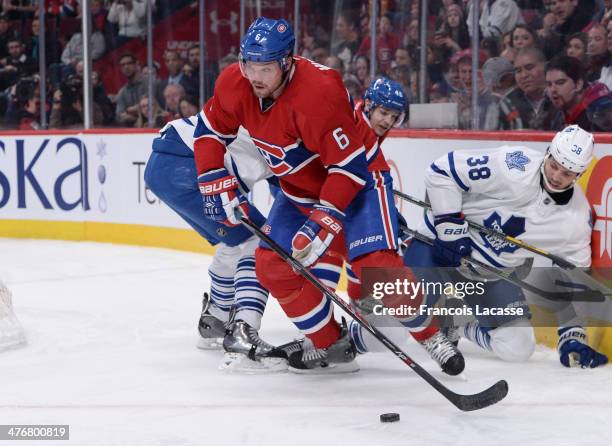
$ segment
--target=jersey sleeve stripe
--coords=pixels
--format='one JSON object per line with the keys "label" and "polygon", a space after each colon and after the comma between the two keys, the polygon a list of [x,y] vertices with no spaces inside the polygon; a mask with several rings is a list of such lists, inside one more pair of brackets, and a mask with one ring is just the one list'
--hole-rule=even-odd
{"label": "jersey sleeve stripe", "polygon": [[448,173],[447,173],[442,169],[437,166],[434,161],[430,166],[431,170],[434,172],[444,176],[449,177]]}
{"label": "jersey sleeve stripe", "polygon": [[334,164],[334,166],[339,167],[343,167],[347,165],[357,157],[363,153],[365,153],[365,149],[364,146],[363,146],[358,149],[352,153],[343,160],[339,162]]}
{"label": "jersey sleeve stripe", "polygon": [[226,135],[216,131],[210,123],[206,116],[202,111],[198,115],[198,120],[193,134],[194,138],[198,139],[202,137],[209,137],[218,141],[225,146],[229,145],[236,139],[237,135]]}
{"label": "jersey sleeve stripe", "polygon": [[454,152],[449,152],[448,155],[449,166],[451,171],[451,173],[455,181],[465,192],[469,192],[469,187],[464,184],[458,174],[455,167],[454,158]]}

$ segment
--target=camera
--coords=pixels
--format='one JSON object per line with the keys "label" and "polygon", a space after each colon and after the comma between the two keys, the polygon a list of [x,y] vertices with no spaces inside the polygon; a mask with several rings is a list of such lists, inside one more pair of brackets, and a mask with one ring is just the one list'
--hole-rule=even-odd
{"label": "camera", "polygon": [[70,106],[78,101],[82,102],[83,88],[83,84],[81,79],[71,74],[65,81],[60,84],[60,90],[62,94],[62,103],[66,106]]}
{"label": "camera", "polygon": [[20,102],[25,102],[33,98],[34,94],[35,94],[38,83],[34,78],[30,77],[24,77],[19,80],[15,87],[15,99]]}

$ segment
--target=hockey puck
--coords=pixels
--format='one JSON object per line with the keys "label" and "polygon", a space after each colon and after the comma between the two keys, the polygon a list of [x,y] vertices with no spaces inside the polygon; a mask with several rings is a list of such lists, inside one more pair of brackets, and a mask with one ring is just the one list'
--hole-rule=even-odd
{"label": "hockey puck", "polygon": [[386,413],[380,415],[380,421],[384,423],[386,423],[395,422],[400,420],[400,415],[397,413]]}

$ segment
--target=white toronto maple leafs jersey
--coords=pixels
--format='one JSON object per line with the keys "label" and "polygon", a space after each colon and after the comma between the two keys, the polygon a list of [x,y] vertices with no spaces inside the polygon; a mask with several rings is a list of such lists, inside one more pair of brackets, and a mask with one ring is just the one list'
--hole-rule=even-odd
{"label": "white toronto maple leafs jersey", "polygon": [[[428,170],[425,182],[434,215],[463,212],[466,219],[515,237],[529,244],[565,258],[578,266],[589,266],[591,261],[591,250],[590,246],[592,226],[590,207],[580,187],[575,187],[570,201],[563,205],[557,204],[541,185],[541,167],[545,153],[521,146],[504,146],[488,150],[463,150],[451,152],[433,162]],[[473,242],[472,257],[494,266],[517,266],[534,254],[502,240],[470,229],[470,235]],[[431,234],[435,234],[432,214],[425,215],[425,223]],[[542,266],[547,264],[537,261]]]}
{"label": "white toronto maple leafs jersey", "polygon": [[[242,188],[246,187],[251,190],[256,182],[271,177],[273,174],[265,161],[252,141],[250,136],[244,128],[240,127],[236,139],[228,145],[224,160],[224,164],[228,171],[239,178]],[[162,133],[170,125],[174,128],[186,146],[192,151],[194,147],[194,131],[197,124],[197,115],[186,119],[178,119],[170,122],[159,132]]]}

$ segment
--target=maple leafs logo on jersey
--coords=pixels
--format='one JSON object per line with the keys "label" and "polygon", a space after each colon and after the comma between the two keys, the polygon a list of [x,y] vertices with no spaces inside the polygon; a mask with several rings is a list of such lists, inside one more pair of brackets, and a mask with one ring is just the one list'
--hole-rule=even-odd
{"label": "maple leafs logo on jersey", "polygon": [[[489,217],[484,220],[484,226],[492,229],[498,232],[502,232],[508,236],[517,237],[525,232],[525,217],[518,217],[513,215],[502,224],[501,217],[497,212],[493,212]],[[514,253],[519,247],[495,236],[480,234],[486,247],[490,248],[498,256],[504,252],[510,253]]]}
{"label": "maple leafs logo on jersey", "polygon": [[516,151],[514,152],[506,154],[506,159],[505,161],[509,170],[515,169],[525,172],[525,167],[531,160],[521,151]]}

